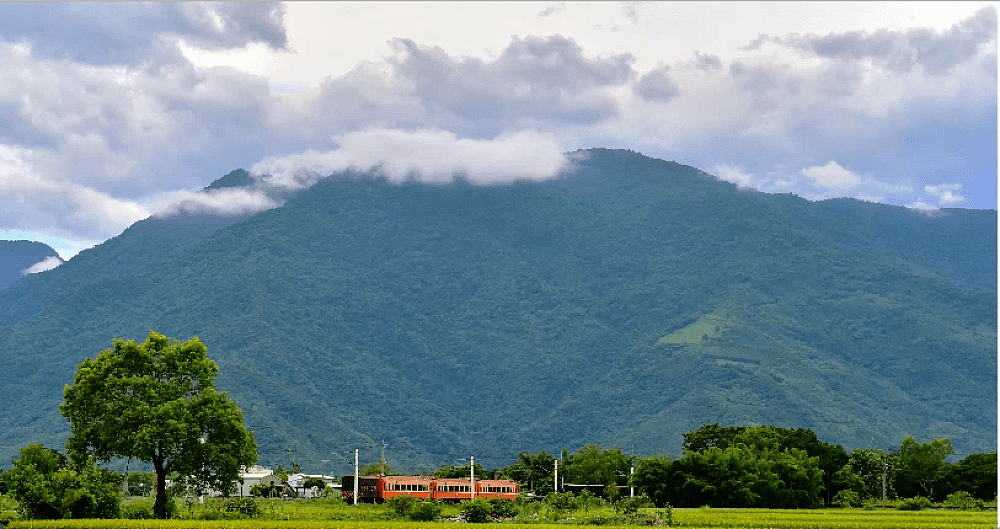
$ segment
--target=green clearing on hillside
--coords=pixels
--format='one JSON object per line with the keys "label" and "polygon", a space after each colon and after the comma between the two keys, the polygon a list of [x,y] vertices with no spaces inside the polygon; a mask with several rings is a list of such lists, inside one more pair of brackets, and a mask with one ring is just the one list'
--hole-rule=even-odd
{"label": "green clearing on hillside", "polygon": [[708,339],[717,338],[725,328],[729,320],[723,316],[711,313],[700,317],[697,321],[680,329],[660,338],[655,345],[673,344],[680,345],[695,344],[700,343],[707,337]]}

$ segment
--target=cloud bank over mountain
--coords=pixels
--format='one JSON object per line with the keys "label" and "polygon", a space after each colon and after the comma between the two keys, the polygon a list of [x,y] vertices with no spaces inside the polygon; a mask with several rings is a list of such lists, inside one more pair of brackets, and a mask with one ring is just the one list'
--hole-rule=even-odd
{"label": "cloud bank over mountain", "polygon": [[[337,18],[310,20],[307,14],[321,7],[276,3],[195,3],[0,4],[0,161],[0,230],[98,243],[148,215],[196,208],[235,213],[271,208],[281,202],[262,191],[199,193],[200,188],[238,166],[270,174],[269,185],[302,184],[296,172],[326,173],[349,167],[379,167],[395,180],[417,177],[440,183],[461,172],[473,183],[493,184],[551,177],[566,166],[561,153],[592,147],[626,148],[700,167],[747,187],[769,192],[791,192],[813,200],[843,196],[917,207],[996,208],[996,8],[968,6],[949,25],[876,27],[789,32],[776,11],[773,24],[736,5],[745,20],[734,32],[757,28],[756,36],[731,47],[724,35],[667,51],[650,43],[731,22],[703,5],[704,18],[680,16],[693,7],[662,4],[521,6],[494,20],[497,26],[521,20],[525,29],[496,45],[484,38],[481,52],[453,51],[455,43],[417,31],[415,19],[401,25],[385,7],[372,5],[372,15],[382,13],[382,25],[341,29]],[[317,82],[297,85],[272,74],[284,64],[310,58],[322,23],[344,30],[331,36],[354,66],[328,74],[322,58],[306,64]],[[381,34],[385,53],[365,56],[348,44]],[[477,12],[456,10],[450,23],[483,25],[489,5]]]}

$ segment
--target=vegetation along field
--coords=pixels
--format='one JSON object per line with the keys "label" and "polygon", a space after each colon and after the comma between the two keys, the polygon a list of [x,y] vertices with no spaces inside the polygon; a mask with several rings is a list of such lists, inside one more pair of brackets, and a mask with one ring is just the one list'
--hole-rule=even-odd
{"label": "vegetation along field", "polygon": [[[442,518],[438,521],[415,521],[398,514],[388,505],[373,505],[351,506],[335,500],[272,500],[259,500],[263,513],[253,519],[199,519],[212,512],[220,513],[220,506],[209,504],[186,510],[185,518],[169,520],[73,520],[20,521],[9,524],[9,529],[283,529],[408,529],[432,528],[455,523],[461,513],[458,506],[442,506]],[[893,509],[784,510],[695,508],[691,509],[673,509],[669,519],[662,509],[642,508],[636,514],[656,518],[656,525],[694,529],[707,528],[758,529],[979,529],[996,527],[996,511],[933,510],[910,512]],[[623,522],[615,523],[616,510],[605,506],[573,511],[548,511],[543,507],[534,510],[537,517],[520,517],[507,520],[508,524],[528,524],[539,529],[597,525],[612,526],[626,526]]]}

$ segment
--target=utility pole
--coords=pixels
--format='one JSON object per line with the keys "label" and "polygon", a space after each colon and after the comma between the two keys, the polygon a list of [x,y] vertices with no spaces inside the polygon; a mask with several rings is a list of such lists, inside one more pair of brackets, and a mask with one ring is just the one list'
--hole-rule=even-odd
{"label": "utility pole", "polygon": [[385,475],[385,449],[387,445],[383,440],[382,444],[380,470],[380,475]]}
{"label": "utility pole", "polygon": [[559,460],[555,458],[554,463],[554,490],[555,492],[559,492],[559,485],[558,487],[559,482],[558,477],[558,464]]}
{"label": "utility pole", "polygon": [[357,447],[354,451],[354,465],[355,469],[354,482],[354,487],[353,504],[357,506],[358,500],[359,492],[359,450]]}
{"label": "utility pole", "polygon": [[635,497],[634,490],[634,480],[635,464],[633,463],[631,467],[629,480],[630,488],[630,497],[634,498]]}

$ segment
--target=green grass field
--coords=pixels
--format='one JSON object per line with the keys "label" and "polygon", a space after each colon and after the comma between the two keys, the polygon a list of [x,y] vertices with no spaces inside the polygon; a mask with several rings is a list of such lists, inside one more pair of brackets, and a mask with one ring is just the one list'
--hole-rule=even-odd
{"label": "green grass field", "polygon": [[[13,521],[8,529],[305,529],[425,529],[447,525],[469,525],[453,521],[417,522],[401,519],[386,506],[365,505],[356,507],[324,500],[261,500],[261,514],[253,519],[228,520],[224,519],[213,520],[195,519],[215,507],[183,504],[178,511],[179,520],[71,520]],[[962,511],[935,509],[913,512],[882,509],[769,510],[763,509],[674,509],[672,527],[691,529],[725,528],[735,529],[991,529],[998,527],[996,511]],[[610,508],[600,507],[571,513],[541,510],[514,523],[489,525],[528,525],[542,529],[592,526],[600,518],[614,514]],[[447,518],[458,517],[459,509],[455,506],[446,506],[440,516]],[[664,514],[663,510],[643,509],[650,514]],[[607,527],[637,527],[620,525],[603,525]]]}

